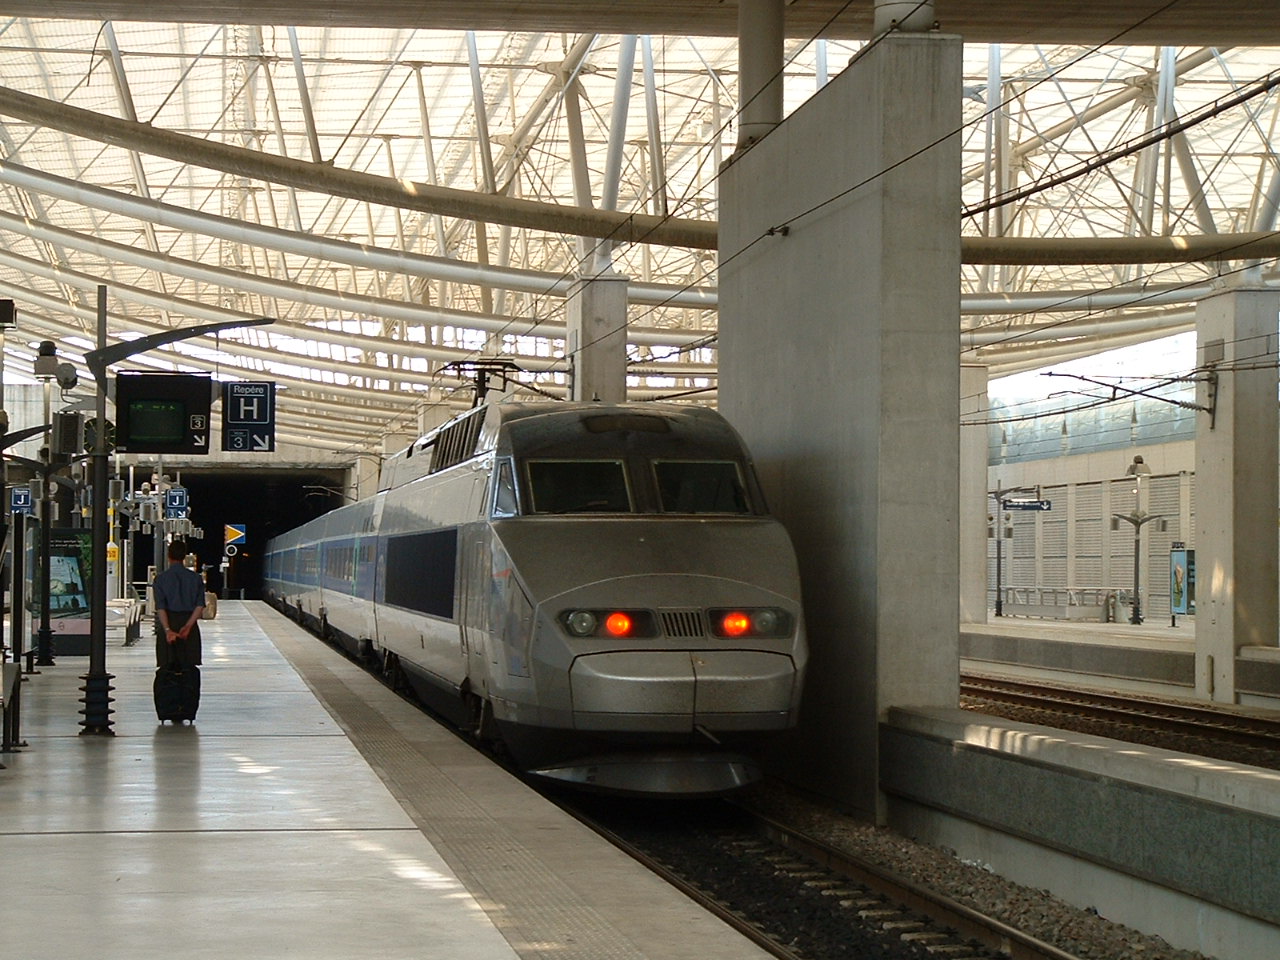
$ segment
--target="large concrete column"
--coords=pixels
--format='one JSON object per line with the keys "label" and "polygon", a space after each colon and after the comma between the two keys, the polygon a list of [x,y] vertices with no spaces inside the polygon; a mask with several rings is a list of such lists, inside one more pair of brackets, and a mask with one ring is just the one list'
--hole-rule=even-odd
{"label": "large concrete column", "polygon": [[577,279],[571,286],[566,306],[566,348],[572,364],[570,399],[621,402],[626,400],[626,338],[628,277],[611,272]]}
{"label": "large concrete column", "polygon": [[784,98],[783,76],[784,54],[784,0],[738,0],[739,99],[740,109],[738,147],[743,148],[764,137],[781,122]]}
{"label": "large concrete column", "polygon": [[1197,414],[1196,451],[1196,682],[1198,695],[1230,704],[1236,700],[1235,659],[1241,646],[1277,646],[1277,541],[1276,526],[1280,445],[1277,438],[1277,333],[1280,292],[1260,289],[1230,289],[1197,305],[1198,365],[1201,373],[1216,372],[1216,383],[1198,383],[1197,402],[1214,410]]}
{"label": "large concrete column", "polygon": [[878,786],[878,724],[890,705],[955,705],[957,698],[959,566],[959,254],[961,41],[956,36],[892,33],[725,169],[721,178],[720,407],[751,444],[771,504],[795,538],[801,566],[811,657],[799,732],[783,741],[774,760],[781,774],[873,818],[883,812]]}
{"label": "large concrete column", "polygon": [[986,365],[963,364],[960,371],[960,588],[960,623],[987,623],[988,487],[988,430],[985,423],[988,406],[988,373]]}

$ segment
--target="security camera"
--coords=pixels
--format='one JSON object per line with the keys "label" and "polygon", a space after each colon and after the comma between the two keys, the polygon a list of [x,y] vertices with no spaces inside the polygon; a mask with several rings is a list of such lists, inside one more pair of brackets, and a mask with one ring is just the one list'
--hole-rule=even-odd
{"label": "security camera", "polygon": [[41,341],[37,349],[37,355],[33,363],[33,372],[36,377],[43,380],[53,378],[56,374],[58,363],[56,356],[56,345],[51,341]]}
{"label": "security camera", "polygon": [[78,382],[78,375],[76,369],[71,363],[64,362],[57,365],[55,375],[57,381],[59,385],[64,391],[68,391],[74,388]]}

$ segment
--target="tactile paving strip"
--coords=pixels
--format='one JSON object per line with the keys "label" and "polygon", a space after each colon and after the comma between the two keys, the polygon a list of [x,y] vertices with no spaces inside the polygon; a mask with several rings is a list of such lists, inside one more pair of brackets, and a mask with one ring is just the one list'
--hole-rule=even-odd
{"label": "tactile paving strip", "polygon": [[284,655],[342,727],[372,767],[515,950],[525,957],[554,957],[558,960],[642,960],[647,956],[586,902],[499,820],[487,814],[419,748],[430,746],[409,740],[353,687],[369,687],[398,707],[401,701],[377,682],[297,628],[266,609],[253,613]]}

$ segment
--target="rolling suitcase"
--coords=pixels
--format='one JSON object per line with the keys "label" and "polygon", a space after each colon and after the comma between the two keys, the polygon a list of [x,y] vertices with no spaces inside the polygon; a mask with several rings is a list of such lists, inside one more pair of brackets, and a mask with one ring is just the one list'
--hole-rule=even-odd
{"label": "rolling suitcase", "polygon": [[162,722],[168,720],[177,723],[194,720],[198,709],[200,693],[200,677],[199,668],[193,665],[182,668],[170,666],[158,668],[153,683],[153,693],[158,719]]}

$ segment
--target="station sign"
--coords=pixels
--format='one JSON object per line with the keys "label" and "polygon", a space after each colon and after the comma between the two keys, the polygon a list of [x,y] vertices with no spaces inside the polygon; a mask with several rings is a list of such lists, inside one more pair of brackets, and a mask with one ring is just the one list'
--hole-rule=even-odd
{"label": "station sign", "polygon": [[229,559],[235,556],[245,542],[247,529],[245,524],[224,524],[224,557]]}
{"label": "station sign", "polygon": [[1051,510],[1051,500],[1005,500],[1002,505],[1002,509],[1009,510],[1038,511],[1046,511]]}
{"label": "station sign", "polygon": [[275,450],[275,382],[227,382],[223,384],[222,427],[222,451],[271,452]]}
{"label": "station sign", "polygon": [[165,497],[164,506],[166,519],[179,519],[187,517],[189,509],[189,502],[188,491],[182,487],[171,487],[165,491]]}
{"label": "station sign", "polygon": [[33,511],[32,493],[29,486],[16,486],[10,488],[10,513],[15,514],[23,514],[30,515]]}
{"label": "station sign", "polygon": [[204,375],[124,373],[116,377],[117,450],[125,453],[209,454],[210,411],[212,395],[210,378]]}

